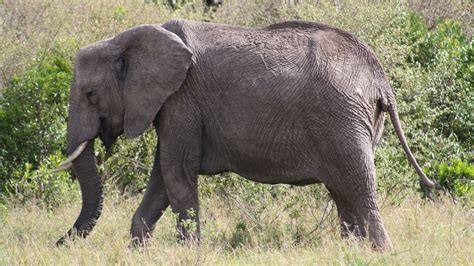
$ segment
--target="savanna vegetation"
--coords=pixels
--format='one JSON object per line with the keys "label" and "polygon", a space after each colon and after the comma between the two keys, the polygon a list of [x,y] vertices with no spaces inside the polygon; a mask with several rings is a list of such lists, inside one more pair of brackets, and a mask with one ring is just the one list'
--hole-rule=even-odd
{"label": "savanna vegetation", "polygon": [[[2,264],[98,263],[252,264],[298,263],[355,264],[387,263],[402,264],[470,264],[473,260],[474,142],[473,138],[474,86],[473,5],[471,1],[456,0],[448,1],[365,1],[343,0],[336,1],[226,0],[219,8],[206,8],[201,1],[174,1],[172,6],[166,1],[0,1],[0,236],[0,260]],[[51,170],[66,158],[65,135],[69,88],[75,56],[79,47],[109,37],[138,24],[163,22],[175,18],[257,27],[284,20],[297,19],[324,22],[352,32],[369,45],[382,63],[397,97],[400,115],[411,148],[427,175],[440,184],[435,197],[442,202],[434,203],[425,198],[417,182],[418,177],[406,158],[390,123],[385,126],[384,136],[376,151],[378,190],[384,221],[394,243],[395,251],[385,254],[374,253],[368,244],[340,240],[335,208],[323,186],[294,187],[285,185],[262,185],[245,180],[232,173],[200,177],[200,197],[202,209],[202,245],[189,245],[176,244],[173,215],[169,209],[156,228],[154,237],[149,246],[141,250],[128,250],[130,219],[140,199],[151,169],[156,141],[153,129],[135,140],[120,139],[109,157],[102,148],[96,153],[100,172],[106,186],[106,201],[103,214],[96,228],[87,240],[74,243],[68,248],[54,248],[53,243],[73,222],[80,208],[80,189],[69,173],[52,174]]]}

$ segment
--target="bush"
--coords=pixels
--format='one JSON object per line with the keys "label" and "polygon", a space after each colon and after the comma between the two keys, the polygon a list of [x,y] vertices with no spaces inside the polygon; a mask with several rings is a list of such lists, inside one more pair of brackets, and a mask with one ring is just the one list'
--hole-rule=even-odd
{"label": "bush", "polygon": [[23,170],[25,174],[36,170],[44,159],[53,154],[65,153],[65,134],[69,89],[72,76],[71,64],[63,52],[56,50],[48,52],[44,50],[38,54],[27,71],[18,76],[14,76],[11,83],[7,88],[0,101],[0,186],[3,191],[23,177]]}
{"label": "bush", "polygon": [[[104,163],[99,166],[99,171],[105,182],[107,192],[115,191],[122,195],[133,195],[143,191],[149,178],[154,160],[157,141],[155,130],[151,128],[141,136],[133,140],[128,140],[124,138],[120,138],[114,146],[111,155]],[[96,146],[99,152],[99,156],[105,159],[105,152],[101,144]]]}
{"label": "bush", "polygon": [[434,30],[430,32],[421,17],[412,13],[408,13],[407,18],[409,29],[407,33],[407,44],[412,47],[412,51],[407,57],[407,61],[420,71],[426,73],[426,87],[424,91],[427,95],[428,110],[433,110],[432,121],[430,126],[436,128],[448,138],[453,133],[463,146],[468,149],[474,145],[473,137],[471,133],[473,126],[473,102],[471,90],[474,86],[474,49],[472,40],[467,40],[462,31],[460,23],[450,20],[438,21]]}
{"label": "bush", "polygon": [[[410,12],[405,12],[394,21],[393,27],[399,30],[394,30],[394,46],[401,50],[399,60],[390,59],[393,63],[392,67],[385,69],[397,97],[400,117],[410,146],[420,164],[430,169],[438,162],[449,162],[457,160],[470,160],[470,150],[473,144],[472,133],[472,80],[474,80],[472,62],[472,41],[467,41],[458,23],[450,20],[438,21],[437,26],[434,30],[430,31],[421,17]],[[406,188],[418,183],[418,177],[408,163],[390,124],[387,119],[385,136],[377,151],[376,159],[378,174],[381,179],[379,190],[389,197],[393,196],[395,202],[410,193]]]}
{"label": "bush", "polygon": [[23,165],[25,166],[15,171],[14,177],[7,180],[6,189],[7,187],[9,193],[15,197],[15,202],[23,203],[31,201],[35,202],[50,209],[61,205],[74,199],[78,199],[80,194],[78,183],[73,181],[67,172],[57,173],[52,173],[51,169],[53,169],[62,162],[65,158],[62,154],[55,153],[50,155],[46,158],[40,161],[39,167],[35,170],[30,162]]}
{"label": "bush", "polygon": [[468,202],[474,198],[474,166],[467,161],[455,160],[449,163],[436,163],[432,169],[424,169],[429,175],[433,177],[444,190],[451,195],[454,201],[459,201]]}

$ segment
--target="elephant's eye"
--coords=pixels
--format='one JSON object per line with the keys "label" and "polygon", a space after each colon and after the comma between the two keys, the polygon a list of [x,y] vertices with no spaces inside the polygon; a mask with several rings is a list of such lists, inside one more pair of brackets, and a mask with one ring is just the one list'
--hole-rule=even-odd
{"label": "elephant's eye", "polygon": [[94,90],[90,89],[91,90],[87,90],[85,94],[86,94],[87,99],[93,104],[97,103],[96,102],[96,94]]}

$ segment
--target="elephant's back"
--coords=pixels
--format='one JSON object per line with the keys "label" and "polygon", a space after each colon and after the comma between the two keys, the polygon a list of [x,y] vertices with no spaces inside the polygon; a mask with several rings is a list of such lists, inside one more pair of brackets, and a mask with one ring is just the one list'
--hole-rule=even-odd
{"label": "elephant's back", "polygon": [[[223,120],[228,117],[239,117],[248,124],[229,123],[230,128],[252,128],[254,123],[266,124],[271,123],[282,124],[278,117],[286,118],[292,121],[302,121],[301,118],[311,118],[315,113],[328,112],[335,114],[341,111],[341,106],[352,107],[356,116],[364,112],[364,119],[374,116],[365,112],[372,112],[378,97],[378,73],[384,73],[370,50],[351,34],[331,26],[316,23],[296,21],[283,22],[259,29],[251,29],[235,26],[181,21],[181,36],[194,52],[194,62],[191,69],[194,84],[198,84],[201,91],[196,98],[208,106],[223,106]],[[334,110],[322,109],[327,101],[334,101]],[[211,116],[217,116],[210,110]]]}
{"label": "elephant's back", "polygon": [[[183,21],[181,26],[183,38],[195,53],[196,68],[202,67],[207,72],[211,72],[224,79],[231,85],[236,82],[240,84],[250,81],[248,85],[264,83],[268,81],[276,82],[285,80],[289,80],[299,86],[305,81],[309,81],[313,78],[329,82],[337,89],[368,93],[372,93],[376,87],[380,87],[379,80],[385,79],[382,67],[369,47],[352,34],[332,26],[314,22],[294,21],[288,21],[274,24],[263,28],[251,29],[237,26]],[[252,77],[252,73],[258,73],[260,77]]]}
{"label": "elephant's back", "polygon": [[308,49],[314,57],[316,71],[314,75],[319,76],[323,79],[328,81],[336,89],[346,91],[352,90],[359,97],[361,93],[366,95],[372,100],[377,97],[372,97],[375,92],[376,95],[382,87],[386,87],[387,81],[382,67],[375,55],[368,45],[367,45],[352,34],[336,27],[315,22],[310,22],[294,20],[274,24],[262,29],[269,31],[274,35],[291,33],[305,35],[308,39]]}

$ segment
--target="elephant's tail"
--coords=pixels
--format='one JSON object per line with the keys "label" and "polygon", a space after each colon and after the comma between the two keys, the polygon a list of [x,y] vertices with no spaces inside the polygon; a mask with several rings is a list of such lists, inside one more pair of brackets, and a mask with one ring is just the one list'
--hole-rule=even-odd
{"label": "elephant's tail", "polygon": [[417,162],[409,147],[401,125],[397,110],[395,98],[393,93],[390,89],[387,94],[388,99],[383,99],[381,103],[383,110],[388,112],[396,133],[406,155],[411,164],[415,167],[416,171],[420,177],[420,184],[426,195],[432,200],[431,191],[435,188],[436,184],[426,176]]}

